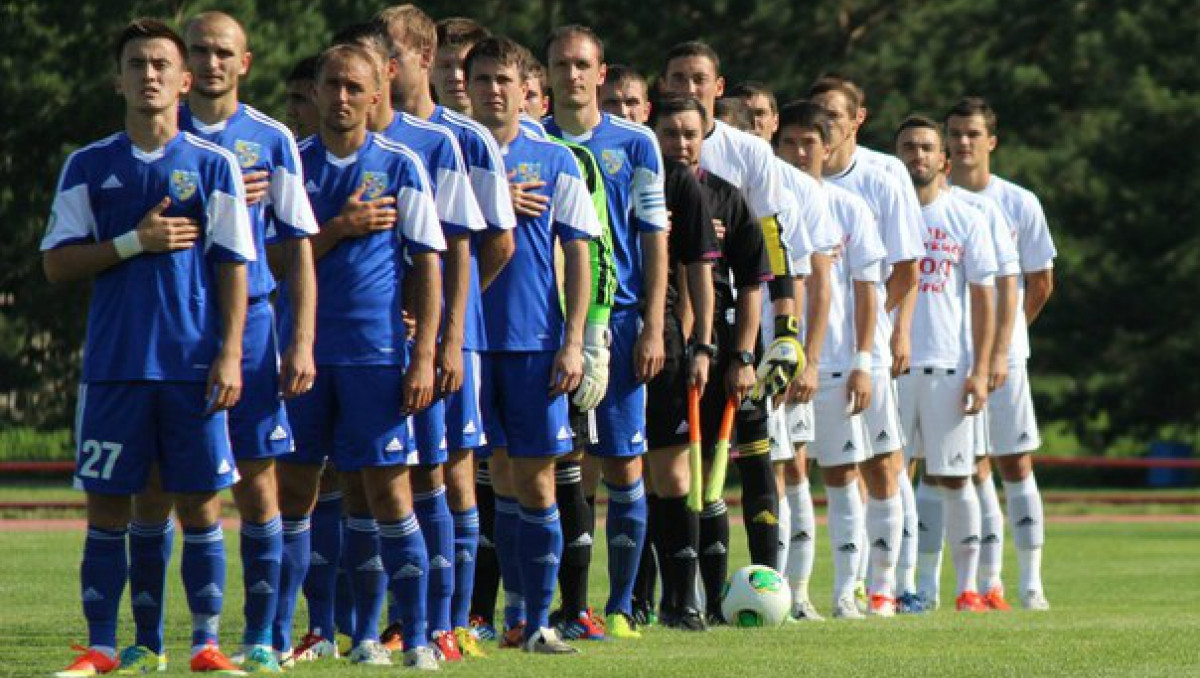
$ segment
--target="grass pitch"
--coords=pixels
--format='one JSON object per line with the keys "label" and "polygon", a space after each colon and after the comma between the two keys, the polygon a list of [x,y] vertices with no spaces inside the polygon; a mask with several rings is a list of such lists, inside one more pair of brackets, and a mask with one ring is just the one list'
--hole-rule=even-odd
{"label": "grass pitch", "polygon": [[[584,653],[577,657],[540,657],[493,649],[489,658],[442,667],[448,676],[679,676],[688,678],[742,676],[1114,676],[1200,676],[1200,524],[1051,524],[1045,561],[1048,594],[1055,609],[1049,612],[965,615],[945,609],[919,617],[798,625],[775,630],[716,629],[706,634],[686,634],[651,627],[641,641],[578,644]],[[71,656],[67,645],[87,639],[78,596],[77,570],[83,539],[80,531],[0,532],[0,675],[46,676],[66,665]],[[187,673],[188,616],[177,574],[178,546],[174,556],[167,643],[172,662],[167,676]],[[224,646],[231,651],[240,639],[241,586],[235,559],[231,558],[223,633]],[[368,676],[404,670],[360,667],[340,663],[304,664],[289,673],[299,676]],[[827,613],[830,567],[823,527],[812,594],[820,610]],[[606,589],[603,549],[598,549],[592,580],[592,601],[601,606]],[[733,564],[744,564],[747,557],[736,525]],[[125,602],[120,639],[128,643],[134,631]],[[1009,546],[1005,578],[1015,590],[1015,565]],[[947,562],[943,604],[947,604],[953,571]],[[236,534],[228,531],[230,553],[236,553]]]}

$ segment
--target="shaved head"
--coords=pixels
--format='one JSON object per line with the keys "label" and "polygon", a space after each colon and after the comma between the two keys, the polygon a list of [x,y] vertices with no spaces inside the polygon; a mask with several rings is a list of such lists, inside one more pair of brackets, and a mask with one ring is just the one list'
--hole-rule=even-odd
{"label": "shaved head", "polygon": [[244,52],[248,50],[248,43],[246,35],[240,23],[230,15],[219,11],[207,11],[196,15],[187,22],[185,29],[185,40],[189,40],[199,32],[216,33],[222,33],[233,39],[235,45],[239,51]]}

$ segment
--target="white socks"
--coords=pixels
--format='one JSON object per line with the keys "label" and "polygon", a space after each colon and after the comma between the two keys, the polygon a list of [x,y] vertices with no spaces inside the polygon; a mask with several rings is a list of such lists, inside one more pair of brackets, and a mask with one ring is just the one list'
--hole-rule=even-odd
{"label": "white socks", "polygon": [[968,481],[964,487],[956,489],[942,488],[946,537],[951,549],[952,560],[955,566],[957,581],[957,596],[969,590],[974,592],[979,560],[981,519],[978,498],[973,485]]}
{"label": "white socks", "polygon": [[915,500],[919,517],[917,535],[918,557],[917,573],[918,579],[918,592],[932,603],[938,600],[944,535],[942,491],[940,487],[934,486],[923,481],[916,487]]}
{"label": "white socks", "polygon": [[868,498],[866,512],[866,528],[867,532],[870,564],[870,584],[867,589],[873,595],[877,594],[894,598],[896,594],[896,571],[903,530],[903,502],[898,494],[884,500]]}
{"label": "white socks", "polygon": [[833,592],[835,601],[852,595],[857,578],[859,560],[864,548],[861,538],[864,531],[864,517],[862,501],[857,483],[853,482],[843,487],[826,486],[828,502],[828,527],[834,567],[834,581]]}
{"label": "white socks", "polygon": [[[786,492],[790,530],[786,537],[789,541],[784,573],[792,587],[794,603],[808,600],[808,583],[812,573],[815,553],[816,520],[809,482],[806,477],[800,485],[787,485]],[[781,509],[781,518],[784,513]]]}
{"label": "white socks", "polygon": [[1042,499],[1034,477],[1031,473],[1024,480],[1014,483],[1004,482],[1007,506],[1014,544],[1017,551],[1020,574],[1020,591],[1023,597],[1029,590],[1043,592],[1043,585],[1041,579],[1041,552],[1045,539],[1045,522]]}
{"label": "white socks", "polygon": [[990,475],[985,481],[975,485],[981,513],[981,537],[978,579],[978,591],[983,594],[996,587],[1003,588],[1001,577],[1003,552],[1004,518],[997,495],[994,478]]}
{"label": "white socks", "polygon": [[896,477],[903,511],[902,535],[896,573],[898,593],[915,593],[917,589],[916,584],[918,518],[914,489],[903,464]]}
{"label": "white socks", "polygon": [[784,572],[789,549],[791,526],[791,516],[786,492],[778,497],[778,529],[777,556],[773,568],[780,572]]}

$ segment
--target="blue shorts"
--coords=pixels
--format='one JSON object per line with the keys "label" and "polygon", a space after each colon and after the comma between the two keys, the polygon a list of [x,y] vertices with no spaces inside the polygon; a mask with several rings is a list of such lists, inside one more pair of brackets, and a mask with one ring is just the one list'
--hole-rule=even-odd
{"label": "blue shorts", "polygon": [[444,464],[448,458],[446,416],[446,399],[437,399],[428,407],[412,416],[409,421],[411,447],[417,451],[418,465],[427,466]]}
{"label": "blue shorts", "polygon": [[409,441],[408,418],[401,414],[403,382],[403,369],[398,366],[320,366],[312,390],[289,401],[288,410],[297,445],[293,453],[280,457],[281,462],[318,465],[330,458],[340,471],[355,471],[363,468],[415,464],[417,460]]}
{"label": "blue shorts", "polygon": [[630,457],[644,454],[647,449],[645,423],[646,401],[644,384],[639,383],[634,374],[634,348],[642,323],[636,308],[613,310],[610,323],[612,335],[611,357],[608,388],[604,398],[595,411],[599,442],[589,447],[589,453],[601,457]]}
{"label": "blue shorts", "polygon": [[489,447],[506,449],[511,457],[542,457],[562,455],[572,450],[572,435],[568,419],[568,407],[566,395],[550,398],[549,387],[555,352],[519,352],[515,353],[490,353],[483,356],[481,373],[483,387],[480,400]]}
{"label": "blue shorts", "polygon": [[271,458],[293,451],[294,446],[291,430],[280,394],[279,373],[279,357],[273,310],[265,296],[250,301],[248,305],[243,343],[243,391],[238,404],[229,411],[230,436],[235,457],[239,460]]}
{"label": "blue shorts", "polygon": [[157,461],[163,489],[170,493],[210,492],[232,486],[238,479],[230,444],[227,412],[206,415],[205,382],[132,382],[101,382],[81,385],[76,420],[76,485],[89,492],[116,495],[133,495],[145,489],[152,466]]}
{"label": "blue shorts", "polygon": [[448,450],[470,450],[480,448],[487,442],[480,410],[480,382],[481,358],[477,351],[463,350],[464,375],[462,388],[445,399],[446,409],[445,424]]}

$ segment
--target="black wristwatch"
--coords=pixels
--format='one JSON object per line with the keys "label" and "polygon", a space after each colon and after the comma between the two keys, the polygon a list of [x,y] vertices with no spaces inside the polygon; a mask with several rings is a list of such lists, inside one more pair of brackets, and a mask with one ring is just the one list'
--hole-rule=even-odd
{"label": "black wristwatch", "polygon": [[710,359],[715,359],[718,349],[716,345],[711,343],[692,342],[690,347],[692,356],[695,356],[701,354],[707,355]]}
{"label": "black wristwatch", "polygon": [[755,357],[753,352],[749,351],[739,351],[734,356],[736,361],[743,365],[750,366],[755,364]]}

